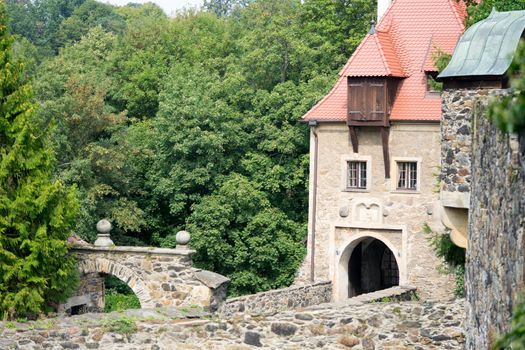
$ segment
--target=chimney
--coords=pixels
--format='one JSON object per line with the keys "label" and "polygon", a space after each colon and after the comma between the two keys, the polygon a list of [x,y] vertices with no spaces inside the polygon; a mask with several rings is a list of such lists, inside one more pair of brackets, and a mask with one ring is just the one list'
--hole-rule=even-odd
{"label": "chimney", "polygon": [[380,20],[390,5],[391,4],[391,0],[378,0],[377,3],[378,3],[377,16],[377,22],[378,24]]}

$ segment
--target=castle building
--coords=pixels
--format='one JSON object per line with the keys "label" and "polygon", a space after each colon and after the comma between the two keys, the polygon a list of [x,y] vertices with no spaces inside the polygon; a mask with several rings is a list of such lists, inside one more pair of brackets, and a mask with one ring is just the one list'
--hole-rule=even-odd
{"label": "castle building", "polygon": [[424,227],[429,227],[437,231],[445,229],[441,225],[438,181],[440,170],[440,126],[441,104],[440,93],[434,89],[434,77],[438,74],[433,59],[442,52],[451,54],[464,28],[465,7],[462,1],[446,0],[380,0],[378,6],[378,24],[373,26],[340,73],[340,77],[331,91],[301,119],[310,126],[310,181],[308,251],[306,259],[301,268],[300,275],[313,281],[332,280],[334,300],[342,300],[356,295],[399,285],[417,286],[421,297],[444,298],[451,296],[453,277],[438,272],[440,261],[430,246]]}

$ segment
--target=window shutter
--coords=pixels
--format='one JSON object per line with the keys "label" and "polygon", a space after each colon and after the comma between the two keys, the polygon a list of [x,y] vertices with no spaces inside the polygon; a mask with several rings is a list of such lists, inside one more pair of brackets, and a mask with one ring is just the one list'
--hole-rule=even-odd
{"label": "window shutter", "polygon": [[374,121],[382,121],[385,117],[386,107],[385,82],[377,82],[375,81],[368,84],[368,101],[369,111],[367,120]]}
{"label": "window shutter", "polygon": [[368,83],[363,79],[349,79],[348,88],[348,111],[350,120],[356,120],[363,121],[367,120],[367,98],[366,93]]}

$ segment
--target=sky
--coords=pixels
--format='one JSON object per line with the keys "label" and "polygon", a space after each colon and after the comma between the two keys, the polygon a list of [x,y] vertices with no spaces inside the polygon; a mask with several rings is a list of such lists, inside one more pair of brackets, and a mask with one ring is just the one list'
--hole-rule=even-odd
{"label": "sky", "polygon": [[102,2],[110,3],[116,5],[125,5],[130,2],[137,3],[142,3],[151,2],[155,3],[161,7],[168,15],[172,14],[175,10],[180,9],[184,7],[191,7],[198,6],[202,5],[202,0],[98,0]]}

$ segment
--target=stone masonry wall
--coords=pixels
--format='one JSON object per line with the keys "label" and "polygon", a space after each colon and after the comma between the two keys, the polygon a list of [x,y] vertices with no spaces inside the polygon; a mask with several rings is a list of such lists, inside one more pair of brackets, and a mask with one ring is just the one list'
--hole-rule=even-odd
{"label": "stone masonry wall", "polygon": [[443,137],[441,145],[441,157],[442,161],[441,170],[441,190],[449,192],[470,192],[471,174],[471,121],[473,104],[476,97],[487,93],[487,90],[447,90],[442,93],[442,117],[441,130]]}
{"label": "stone masonry wall", "polygon": [[[73,250],[76,254],[81,278],[88,279],[94,274],[110,274],[127,283],[139,299],[142,308],[148,308],[168,306],[197,305],[215,310],[224,299],[228,282],[227,278],[209,271],[200,270],[192,267],[191,255],[194,251],[183,249],[146,248],[142,247],[78,247]],[[101,293],[98,288],[92,293]],[[74,306],[72,301],[68,301],[69,306]],[[104,297],[97,296],[99,300]]]}
{"label": "stone masonry wall", "polygon": [[[497,337],[508,330],[512,311],[519,295],[523,293],[525,265],[524,256],[525,212],[525,135],[521,135],[521,152],[517,137],[502,133],[489,122],[484,114],[488,98],[484,98],[476,104],[473,123],[472,174],[471,202],[469,212],[468,242],[466,274],[467,322],[467,349],[488,349]],[[491,94],[502,93],[496,91]]]}
{"label": "stone masonry wall", "polygon": [[332,292],[331,281],[326,282],[321,282],[309,285],[298,286],[280,289],[229,299],[223,305],[220,312],[225,315],[230,315],[239,312],[243,312],[260,314],[273,313],[284,310],[321,304],[331,302]]}
{"label": "stone masonry wall", "polygon": [[322,305],[300,310],[291,310],[271,315],[251,315],[247,313],[221,318],[199,317],[198,312],[183,313],[173,307],[153,310],[129,310],[124,312],[105,314],[89,314],[63,318],[38,320],[21,323],[0,321],[0,349],[135,349],[148,350],[171,349],[199,350],[208,349],[214,350],[287,349],[328,349],[332,350],[357,349],[369,350],[376,349],[442,349],[459,350],[464,348],[464,300],[443,303],[407,302],[360,304],[355,303]]}

